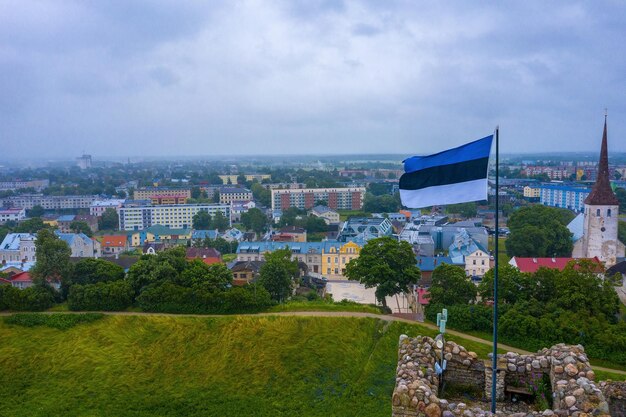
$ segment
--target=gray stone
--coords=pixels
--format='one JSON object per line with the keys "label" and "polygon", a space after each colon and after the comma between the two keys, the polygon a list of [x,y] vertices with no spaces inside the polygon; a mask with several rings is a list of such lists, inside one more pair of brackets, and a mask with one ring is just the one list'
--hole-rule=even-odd
{"label": "gray stone", "polygon": [[566,396],[564,400],[567,407],[569,408],[576,404],[576,397],[572,396]]}
{"label": "gray stone", "polygon": [[447,410],[444,410],[442,416],[443,417],[454,417],[454,415],[451,411]]}

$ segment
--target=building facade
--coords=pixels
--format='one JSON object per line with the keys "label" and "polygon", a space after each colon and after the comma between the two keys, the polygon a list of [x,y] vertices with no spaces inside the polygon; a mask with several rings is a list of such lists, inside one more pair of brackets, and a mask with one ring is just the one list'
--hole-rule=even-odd
{"label": "building facade", "polygon": [[41,194],[28,194],[16,196],[8,197],[1,200],[3,206],[8,207],[17,207],[29,210],[36,206],[41,206],[45,210],[81,209],[89,209],[98,196],[92,195],[79,195],[57,196],[45,196]]}
{"label": "building facade", "polygon": [[90,207],[90,213],[91,215],[100,217],[105,211],[109,208],[113,209],[117,211],[124,203],[126,199],[109,199],[107,200],[97,200],[92,203]]}
{"label": "building facade", "polygon": [[230,217],[230,205],[226,204],[198,204],[176,205],[150,205],[124,204],[119,210],[119,222],[120,230],[128,230],[126,231],[141,230],[156,225],[160,225],[172,228],[181,229],[191,228],[193,224],[193,216],[199,212],[204,211],[208,213],[213,217],[217,212],[221,212],[228,220]]}
{"label": "building facade", "polygon": [[0,208],[0,224],[4,224],[8,222],[19,222],[26,218],[25,208]]}
{"label": "building facade", "polygon": [[272,210],[278,209],[285,210],[291,207],[308,210],[314,207],[318,201],[325,201],[328,207],[334,210],[358,210],[362,209],[366,189],[363,187],[350,187],[346,188],[291,189],[275,189],[271,191]]}
{"label": "building facade", "polygon": [[134,191],[133,198],[135,200],[150,200],[154,197],[158,198],[169,197],[174,197],[179,198],[184,197],[188,199],[191,198],[191,189],[187,187],[142,187]]}
{"label": "building facade", "polygon": [[0,183],[0,191],[11,191],[28,188],[33,188],[35,191],[40,192],[49,186],[49,179],[43,179],[41,180],[24,180],[2,181]]}
{"label": "building facade", "polygon": [[253,199],[253,195],[251,191],[245,188],[231,187],[222,187],[219,191],[220,203],[225,204],[230,204],[234,202],[249,201]]}
{"label": "building facade", "polygon": [[578,212],[582,212],[584,207],[584,202],[591,191],[590,189],[586,188],[563,185],[544,184],[539,186],[540,193],[539,202],[543,205],[555,207],[566,208]]}
{"label": "building facade", "polygon": [[366,241],[370,239],[386,236],[391,236],[393,232],[393,227],[391,221],[387,218],[351,218],[343,223],[338,238],[341,241],[346,241],[356,239]]}

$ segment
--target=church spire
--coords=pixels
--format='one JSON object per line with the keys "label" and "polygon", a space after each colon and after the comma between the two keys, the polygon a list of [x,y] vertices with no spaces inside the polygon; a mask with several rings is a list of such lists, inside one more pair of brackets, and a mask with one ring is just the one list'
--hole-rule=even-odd
{"label": "church spire", "polygon": [[607,129],[607,116],[605,113],[605,119],[600,158],[598,166],[598,172],[596,181],[591,192],[585,200],[584,203],[590,205],[618,205],[619,201],[613,192],[610,185],[608,162]]}

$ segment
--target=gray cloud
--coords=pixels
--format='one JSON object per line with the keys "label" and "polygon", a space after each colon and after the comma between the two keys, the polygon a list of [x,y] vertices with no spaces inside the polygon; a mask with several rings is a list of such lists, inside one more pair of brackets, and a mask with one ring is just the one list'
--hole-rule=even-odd
{"label": "gray cloud", "polygon": [[255,153],[343,153],[388,152],[412,154],[434,151],[488,134],[497,123],[502,127],[502,150],[509,151],[595,150],[599,141],[603,108],[609,106],[611,149],[626,151],[626,94],[626,54],[624,49],[626,6],[614,1],[585,2],[451,3],[303,1],[278,3],[257,1],[215,2],[118,1],[114,2],[34,2],[23,0],[5,3],[0,18],[0,130],[5,157],[21,156],[26,148],[31,156],[65,156],[83,149],[95,155],[169,155]]}

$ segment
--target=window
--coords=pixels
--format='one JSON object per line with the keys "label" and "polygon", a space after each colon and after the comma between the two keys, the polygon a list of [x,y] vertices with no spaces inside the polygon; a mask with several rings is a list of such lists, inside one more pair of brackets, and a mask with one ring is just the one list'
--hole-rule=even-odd
{"label": "window", "polygon": [[476,265],[476,259],[473,260],[473,265]]}
{"label": "window", "polygon": [[608,209],[607,212],[607,217],[611,217],[611,209]]}
{"label": "window", "polygon": [[596,216],[600,216],[600,209],[597,209],[596,214]]}
{"label": "window", "polygon": [[485,265],[485,260],[484,259],[481,261],[481,265]]}

